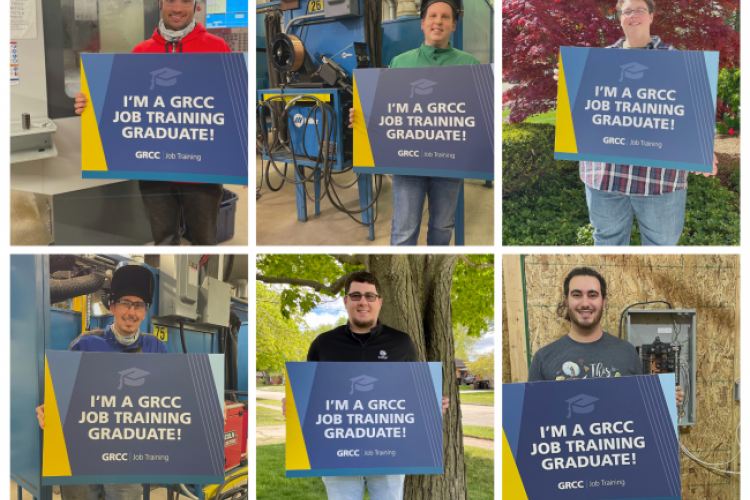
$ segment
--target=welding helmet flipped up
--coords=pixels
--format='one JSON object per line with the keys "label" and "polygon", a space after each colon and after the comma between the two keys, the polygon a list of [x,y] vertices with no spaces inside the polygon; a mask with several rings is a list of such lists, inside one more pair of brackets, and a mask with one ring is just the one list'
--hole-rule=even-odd
{"label": "welding helmet flipped up", "polygon": [[110,304],[115,302],[125,296],[134,296],[140,298],[144,303],[152,304],[155,282],[152,272],[145,266],[135,263],[121,262],[117,267],[112,277],[110,300]]}

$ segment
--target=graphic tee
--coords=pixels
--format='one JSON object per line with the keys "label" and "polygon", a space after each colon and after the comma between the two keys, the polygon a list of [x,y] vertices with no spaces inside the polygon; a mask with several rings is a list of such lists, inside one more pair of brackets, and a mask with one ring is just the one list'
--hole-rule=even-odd
{"label": "graphic tee", "polygon": [[536,352],[531,363],[528,382],[558,380],[617,377],[639,375],[643,374],[641,362],[636,350],[633,345],[604,331],[602,337],[594,342],[584,343],[573,340],[567,334]]}

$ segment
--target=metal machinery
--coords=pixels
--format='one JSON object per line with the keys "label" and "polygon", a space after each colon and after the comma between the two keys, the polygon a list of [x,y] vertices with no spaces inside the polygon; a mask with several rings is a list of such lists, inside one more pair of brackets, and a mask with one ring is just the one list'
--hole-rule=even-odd
{"label": "metal machinery", "polygon": [[[41,485],[42,433],[34,416],[34,409],[44,402],[44,349],[66,350],[74,339],[84,331],[104,328],[112,319],[107,308],[111,283],[105,273],[114,269],[119,262],[133,260],[118,255],[16,255],[11,258],[11,425],[11,477],[18,485],[18,499],[23,488],[38,500],[51,500],[53,487]],[[227,482],[222,491],[228,491],[247,478],[248,386],[248,345],[247,261],[244,256],[145,256],[145,265],[154,273],[156,284],[153,302],[141,326],[141,331],[154,334],[165,342],[170,353],[223,353],[225,357],[225,397],[228,413],[225,429],[225,463]],[[218,485],[180,485],[197,499],[215,498]],[[144,500],[150,497],[149,489],[144,487]],[[162,484],[166,488],[173,488],[172,484]]]}
{"label": "metal machinery", "polygon": [[[374,240],[374,222],[377,216],[376,204],[382,182],[382,177],[359,173],[355,181],[359,189],[360,209],[354,210],[343,207],[336,190],[352,187],[354,183],[344,186],[336,182],[336,176],[352,169],[353,149],[352,131],[348,128],[348,117],[352,102],[352,77],[354,68],[384,67],[397,55],[420,46],[424,40],[419,15],[396,18],[396,0],[385,0],[382,12],[376,2],[364,0],[281,0],[257,5],[256,48],[258,52],[256,80],[258,86],[268,81],[269,88],[258,87],[257,94],[258,149],[264,162],[259,193],[265,176],[267,188],[277,192],[286,181],[295,185],[298,221],[307,221],[307,200],[315,203],[315,214],[320,215],[320,201],[327,197],[335,207],[369,229],[368,239]],[[492,62],[492,8],[486,0],[467,0],[451,41],[456,48],[469,51],[483,63]],[[463,244],[463,191],[461,191],[456,224],[456,244]],[[272,166],[284,180],[279,186],[272,186],[268,175]],[[314,189],[312,195],[307,189],[311,183]]]}
{"label": "metal machinery", "polygon": [[696,310],[675,310],[626,310],[625,315],[627,340],[636,347],[642,363],[644,374],[675,373],[676,382],[685,393],[685,398],[678,414],[678,426],[695,425],[696,418]]}

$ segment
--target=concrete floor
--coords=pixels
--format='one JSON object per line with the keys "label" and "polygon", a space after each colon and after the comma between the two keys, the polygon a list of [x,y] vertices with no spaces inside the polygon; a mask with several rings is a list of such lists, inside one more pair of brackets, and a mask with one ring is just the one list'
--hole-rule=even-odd
{"label": "concrete floor", "polygon": [[[151,500],[167,500],[167,492],[166,488],[156,486],[152,484],[150,496]],[[22,499],[17,499],[17,484],[11,480],[11,492],[8,498],[12,500],[33,500],[33,496],[25,490],[22,490]],[[61,496],[59,492],[59,487],[54,486],[52,498],[55,500],[61,499]],[[184,494],[180,497],[183,499],[187,498]],[[246,482],[241,483],[246,485]]]}
{"label": "concrete floor", "polygon": [[[273,192],[268,188],[264,177],[260,198],[256,202],[256,231],[257,245],[350,245],[369,246],[373,245],[388,246],[390,242],[391,221],[393,214],[391,176],[384,176],[381,194],[379,200],[374,242],[368,240],[368,229],[354,222],[345,214],[336,210],[327,199],[321,201],[321,215],[314,215],[314,205],[308,199],[308,222],[297,221],[295,189],[293,185],[285,184],[279,192]],[[465,245],[494,246],[494,188],[487,188],[484,181],[465,180]],[[359,209],[358,192],[355,185],[351,189],[337,191],[346,208]],[[427,225],[427,203],[425,205],[418,245],[426,245]],[[355,174],[349,173],[336,178],[339,184],[347,185],[354,181]],[[261,159],[256,155],[256,186],[261,182]],[[271,166],[271,184],[277,187],[281,178]],[[289,176],[294,175],[289,167]],[[280,171],[284,165],[278,163]]]}
{"label": "concrete floor", "polygon": [[[15,190],[11,190],[11,204],[10,208],[11,228],[10,245],[46,245],[45,229],[39,218],[39,213],[32,193]],[[248,196],[249,190],[246,186],[236,185],[225,185],[225,188],[238,195],[235,219],[235,229],[233,238],[218,245],[243,246],[248,246]],[[191,245],[188,240],[182,239],[182,246]]]}

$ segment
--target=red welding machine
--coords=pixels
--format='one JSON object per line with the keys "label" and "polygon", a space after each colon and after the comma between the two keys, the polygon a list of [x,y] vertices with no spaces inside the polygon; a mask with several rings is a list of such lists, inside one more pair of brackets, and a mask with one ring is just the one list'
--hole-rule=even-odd
{"label": "red welding machine", "polygon": [[241,465],[242,460],[246,458],[247,424],[248,424],[247,413],[247,408],[243,402],[230,401],[226,401],[227,415],[224,431],[225,437],[225,471]]}

